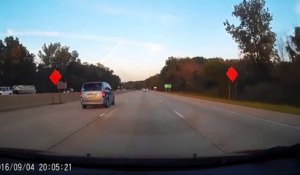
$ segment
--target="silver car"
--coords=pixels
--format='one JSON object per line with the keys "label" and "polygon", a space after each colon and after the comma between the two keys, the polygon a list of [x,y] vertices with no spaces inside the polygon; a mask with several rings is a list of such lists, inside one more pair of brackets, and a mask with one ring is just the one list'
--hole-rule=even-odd
{"label": "silver car", "polygon": [[103,105],[108,108],[110,105],[114,105],[115,103],[115,97],[112,91],[111,87],[108,83],[104,82],[89,82],[83,84],[81,90],[81,95],[80,100],[82,107],[82,108],[86,108],[89,105]]}

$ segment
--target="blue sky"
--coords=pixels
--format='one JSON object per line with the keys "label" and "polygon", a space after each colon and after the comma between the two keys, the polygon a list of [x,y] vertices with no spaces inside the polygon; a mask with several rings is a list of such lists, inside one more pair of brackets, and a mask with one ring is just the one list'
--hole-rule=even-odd
{"label": "blue sky", "polygon": [[[238,22],[231,15],[234,5],[239,3],[243,0],[135,0],[46,0],[0,0],[0,33],[1,39],[9,35],[17,36],[24,45],[33,53],[37,53],[44,43],[59,42],[79,52],[82,62],[95,63],[99,62],[112,69],[124,81],[144,79],[159,72],[164,65],[166,59],[170,56],[196,56],[232,58],[239,58],[239,51],[237,46],[224,29],[223,22],[227,19],[231,22]],[[284,36],[293,32],[293,27],[299,24],[300,10],[300,0],[267,0],[267,6],[273,16],[272,27],[278,36]]]}

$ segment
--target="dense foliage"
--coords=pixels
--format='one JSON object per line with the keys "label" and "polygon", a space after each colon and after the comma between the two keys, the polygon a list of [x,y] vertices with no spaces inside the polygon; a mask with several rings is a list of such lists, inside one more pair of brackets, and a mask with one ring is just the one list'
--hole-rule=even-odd
{"label": "dense foliage", "polygon": [[41,51],[39,51],[38,56],[40,59],[38,65],[35,61],[35,55],[31,53],[21,44],[17,38],[11,36],[5,38],[4,41],[0,40],[0,86],[10,86],[23,84],[28,85],[35,85],[38,92],[56,92],[57,88],[50,81],[48,77],[54,69],[59,70],[63,76],[62,81],[67,82],[68,84],[68,88],[72,88],[76,91],[79,91],[83,82],[92,81],[105,81],[111,84],[112,88],[116,90],[119,85],[121,80],[117,75],[114,75],[113,71],[99,63],[95,64],[81,63],[78,52],[76,51],[70,51],[70,47],[63,46],[59,43],[51,43],[48,45],[44,44]]}

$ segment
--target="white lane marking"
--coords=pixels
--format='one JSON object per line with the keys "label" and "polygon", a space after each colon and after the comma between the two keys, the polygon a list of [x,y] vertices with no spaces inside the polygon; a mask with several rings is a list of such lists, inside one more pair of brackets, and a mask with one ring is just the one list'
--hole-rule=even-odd
{"label": "white lane marking", "polygon": [[103,113],[98,116],[99,117],[101,117],[105,115],[105,113]]}
{"label": "white lane marking", "polygon": [[162,100],[158,100],[159,103],[162,103]]}
{"label": "white lane marking", "polygon": [[184,118],[184,116],[178,112],[176,111],[173,112],[179,116],[179,117]]}
{"label": "white lane marking", "polygon": [[244,116],[250,118],[263,121],[268,122],[275,124],[284,126],[289,127],[296,129],[300,129],[300,127],[298,127],[286,124],[280,122],[276,122],[271,120],[264,119],[252,116],[245,114],[240,113],[232,111],[231,111],[224,109],[216,107],[212,107],[218,110],[220,110],[235,114]]}
{"label": "white lane marking", "polygon": [[[209,108],[213,108],[219,110],[220,110],[231,113],[247,117],[253,119],[259,120],[271,123],[283,126],[289,127],[300,130],[300,127],[290,125],[279,122],[274,121],[260,118],[258,117],[252,116],[242,113],[231,111],[221,108],[215,107],[209,106],[211,105],[200,104],[198,100],[196,99],[190,99],[192,100],[186,99],[189,97],[185,97],[185,99],[182,98],[181,100],[186,102],[194,104],[205,107]],[[199,101],[205,101],[203,100],[199,99],[201,100]],[[219,103],[221,102],[216,102]]]}

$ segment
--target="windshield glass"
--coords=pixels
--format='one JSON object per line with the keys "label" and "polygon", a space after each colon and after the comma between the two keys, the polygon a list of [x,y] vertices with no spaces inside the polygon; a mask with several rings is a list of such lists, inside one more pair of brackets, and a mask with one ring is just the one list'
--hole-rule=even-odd
{"label": "windshield glass", "polygon": [[0,0],[0,86],[12,89],[0,92],[0,148],[12,148],[36,150],[71,156],[106,158],[160,159],[165,158],[197,158],[234,155],[251,150],[264,150],[278,146],[289,146],[300,143],[300,1],[294,0],[141,0]]}

